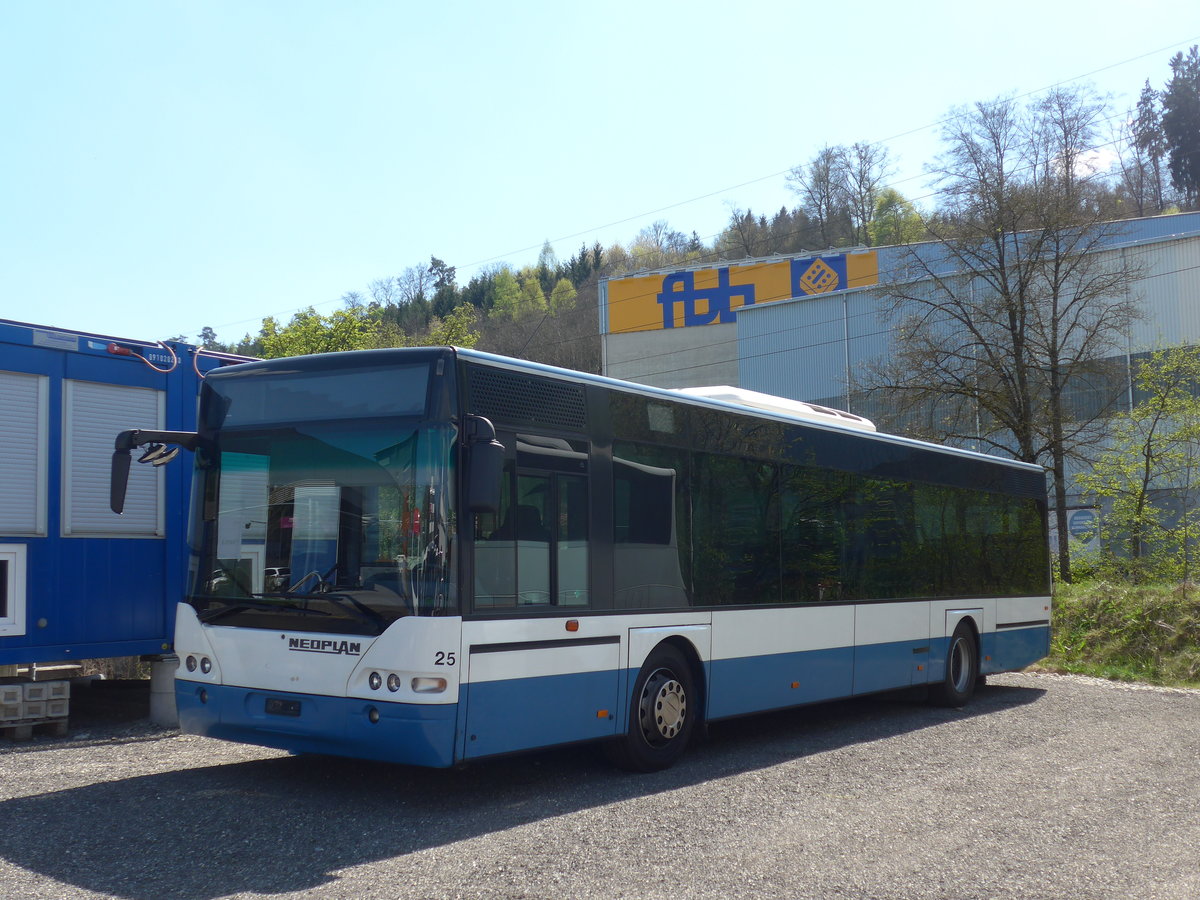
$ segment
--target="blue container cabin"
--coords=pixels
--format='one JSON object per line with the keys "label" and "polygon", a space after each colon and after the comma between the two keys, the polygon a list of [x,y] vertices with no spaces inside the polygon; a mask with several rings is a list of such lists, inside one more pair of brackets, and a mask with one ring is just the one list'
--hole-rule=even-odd
{"label": "blue container cabin", "polygon": [[109,462],[116,433],[129,427],[194,430],[201,374],[239,358],[209,353],[184,343],[139,341],[0,320],[0,666],[95,658],[161,654],[171,650],[176,602],[183,594],[188,562],[186,531],[191,475],[190,465],[139,466],[132,476],[125,515],[116,517],[109,508]]}

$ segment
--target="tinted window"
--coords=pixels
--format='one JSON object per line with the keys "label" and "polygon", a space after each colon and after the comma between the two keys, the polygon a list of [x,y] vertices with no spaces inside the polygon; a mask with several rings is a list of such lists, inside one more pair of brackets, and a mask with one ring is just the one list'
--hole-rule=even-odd
{"label": "tinted window", "polygon": [[687,454],[679,450],[622,443],[614,446],[614,603],[619,608],[675,607],[689,605],[687,586],[690,580],[689,469]]}
{"label": "tinted window", "polygon": [[700,605],[718,605],[780,602],[780,543],[778,490],[775,466],[755,460],[711,454],[695,454],[693,504],[693,536],[696,602]]}
{"label": "tinted window", "polygon": [[212,377],[205,382],[205,390],[214,392],[207,407],[209,427],[257,424],[304,422],[334,419],[424,415],[430,367],[418,364],[324,372],[273,372],[224,378]]}

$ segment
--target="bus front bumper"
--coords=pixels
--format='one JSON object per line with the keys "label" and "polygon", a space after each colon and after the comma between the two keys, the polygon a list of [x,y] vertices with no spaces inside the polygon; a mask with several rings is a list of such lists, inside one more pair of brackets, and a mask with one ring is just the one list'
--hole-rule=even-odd
{"label": "bus front bumper", "polygon": [[326,754],[421,766],[446,767],[453,765],[458,704],[409,704],[260,690],[177,680],[175,694],[182,732],[302,753]]}

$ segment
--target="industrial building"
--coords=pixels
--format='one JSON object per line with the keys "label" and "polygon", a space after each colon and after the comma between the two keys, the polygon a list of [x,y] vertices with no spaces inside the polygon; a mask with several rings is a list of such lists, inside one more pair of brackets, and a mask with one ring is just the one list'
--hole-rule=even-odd
{"label": "industrial building", "polygon": [[[855,373],[867,364],[889,355],[894,324],[884,313],[890,285],[911,278],[911,255],[916,252],[930,269],[947,274],[954,270],[937,243],[914,246],[848,250],[790,258],[777,257],[626,276],[601,282],[600,321],[605,375],[670,388],[723,384],[835,407],[870,416],[852,394]],[[1144,270],[1134,290],[1145,312],[1127,337],[1130,355],[1165,346],[1200,345],[1200,212],[1122,221],[1100,253],[1137,254]]]}

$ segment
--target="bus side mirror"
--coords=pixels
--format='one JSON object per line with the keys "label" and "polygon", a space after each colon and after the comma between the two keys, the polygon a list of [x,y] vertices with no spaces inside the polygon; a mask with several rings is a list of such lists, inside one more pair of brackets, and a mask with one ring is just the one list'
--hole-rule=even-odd
{"label": "bus side mirror", "polygon": [[118,515],[122,513],[125,501],[132,458],[131,453],[134,448],[149,447],[137,461],[156,467],[162,466],[176,457],[181,449],[195,450],[200,440],[196,432],[148,431],[134,429],[120,432],[117,436],[111,461],[110,484],[110,509]]}
{"label": "bus side mirror", "polygon": [[132,457],[129,449],[115,449],[112,455],[110,481],[110,509],[118,515],[122,513],[126,497],[128,480],[131,467]]}
{"label": "bus side mirror", "polygon": [[468,478],[467,484],[469,511],[473,513],[498,513],[501,499],[501,483],[505,454],[505,447],[496,440],[495,428],[487,418],[476,416],[468,416],[466,421]]}

